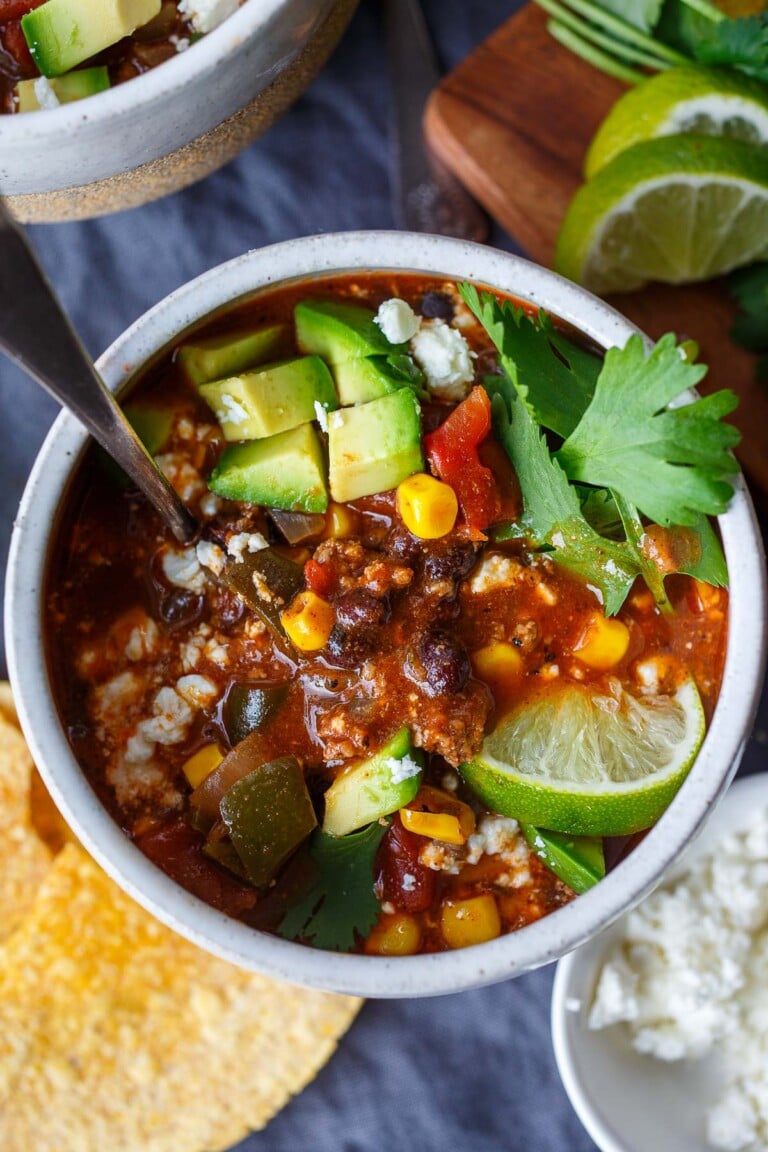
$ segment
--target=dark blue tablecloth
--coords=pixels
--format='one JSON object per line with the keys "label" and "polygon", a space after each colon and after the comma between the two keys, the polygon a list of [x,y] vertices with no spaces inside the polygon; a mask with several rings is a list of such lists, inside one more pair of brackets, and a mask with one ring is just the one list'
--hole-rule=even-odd
{"label": "dark blue tablecloth", "polygon": [[[327,69],[274,130],[227,167],[200,184],[163,201],[99,221],[32,228],[34,244],[75,325],[93,355],[100,353],[127,325],[169,291],[203,271],[251,247],[324,230],[393,227],[388,184],[388,83],[379,6],[365,0]],[[429,1152],[592,1152],[594,1147],[573,1114],[557,1076],[549,1035],[549,1004],[552,970],[543,970],[496,987],[447,998],[396,1003],[368,1002],[331,1064],[266,1129],[241,1144],[242,1152],[377,1152],[383,1149]],[[38,447],[57,407],[6,362],[0,360],[0,415],[3,431],[0,459],[0,550],[3,567],[14,513]],[[470,3],[425,0],[425,8],[444,68],[453,67],[518,6],[509,0],[474,0]],[[766,755],[755,738],[747,750],[744,769],[757,770]],[[501,247],[515,247],[510,239],[497,231],[492,241]]]}

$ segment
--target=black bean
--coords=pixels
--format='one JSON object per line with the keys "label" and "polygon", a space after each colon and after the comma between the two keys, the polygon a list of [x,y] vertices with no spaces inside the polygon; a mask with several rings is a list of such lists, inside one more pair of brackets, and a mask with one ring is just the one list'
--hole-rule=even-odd
{"label": "black bean", "polygon": [[450,297],[441,292],[431,291],[426,293],[422,299],[420,309],[422,316],[429,319],[438,318],[450,322],[454,316],[454,305]]}
{"label": "black bean", "polygon": [[475,546],[469,542],[460,543],[456,542],[447,551],[440,553],[430,553],[426,558],[424,568],[426,580],[460,580],[467,574],[474,564],[476,555]]}
{"label": "black bean", "polygon": [[418,656],[424,669],[426,681],[432,693],[436,695],[453,694],[460,692],[464,688],[470,673],[470,662],[467,652],[460,640],[449,633],[436,629],[430,629],[422,634],[418,643]]}
{"label": "black bean", "polygon": [[350,631],[343,629],[339,625],[335,625],[332,630],[327,643],[326,651],[331,662],[340,666],[354,668],[358,667],[368,660],[375,650],[377,641],[377,635],[374,629],[363,626]]}
{"label": "black bean", "polygon": [[335,601],[335,608],[338,625],[345,630],[353,630],[363,626],[374,626],[384,623],[389,613],[388,605],[385,599],[377,599],[368,589],[360,588],[345,593]]}
{"label": "black bean", "polygon": [[172,629],[189,626],[200,620],[204,611],[205,601],[204,596],[185,590],[177,590],[172,592],[161,601],[159,611],[161,618],[168,628]]}
{"label": "black bean", "polygon": [[399,525],[395,525],[390,531],[384,542],[384,550],[393,557],[407,564],[415,563],[422,554],[422,543],[406,529]]}

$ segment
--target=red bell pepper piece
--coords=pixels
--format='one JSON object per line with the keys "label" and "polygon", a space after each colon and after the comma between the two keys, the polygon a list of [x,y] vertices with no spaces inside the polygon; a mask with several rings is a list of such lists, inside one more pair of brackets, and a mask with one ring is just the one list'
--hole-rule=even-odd
{"label": "red bell pepper piece", "polygon": [[305,563],[304,570],[304,575],[307,587],[318,595],[325,598],[333,591],[335,583],[335,577],[330,567],[322,564],[312,558]]}
{"label": "red bell pepper piece", "polygon": [[478,453],[479,444],[489,435],[491,427],[491,408],[489,396],[482,387],[476,385],[439,428],[425,437],[424,446],[432,470],[442,480],[454,489],[463,516],[474,539],[484,539],[483,530],[500,517],[501,507],[500,493],[492,471],[481,463]]}

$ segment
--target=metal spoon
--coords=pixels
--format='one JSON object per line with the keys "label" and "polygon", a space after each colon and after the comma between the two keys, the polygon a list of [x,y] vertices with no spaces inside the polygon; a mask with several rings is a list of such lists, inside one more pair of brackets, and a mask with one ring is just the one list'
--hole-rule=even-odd
{"label": "metal spoon", "polygon": [[34,253],[29,241],[0,198],[0,348],[30,376],[74,414],[111,457],[119,464],[150,502],[180,542],[187,543],[199,533],[199,526],[166,479],[126,418],[111,392],[102,381],[64,312]]}
{"label": "metal spoon", "polygon": [[429,97],[440,81],[440,73],[419,0],[386,0],[385,9],[388,51],[394,111],[393,135],[395,144],[393,198],[398,227],[414,231],[427,232],[478,241],[487,239],[490,224],[484,212],[456,177],[430,152],[423,131],[423,114]]}

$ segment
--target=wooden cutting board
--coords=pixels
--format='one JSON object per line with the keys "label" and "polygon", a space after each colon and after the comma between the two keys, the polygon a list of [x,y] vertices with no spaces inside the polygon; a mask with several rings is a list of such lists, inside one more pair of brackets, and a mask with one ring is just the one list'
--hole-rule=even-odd
{"label": "wooden cutting board", "polygon": [[[602,74],[560,46],[546,33],[546,16],[530,3],[498,30],[441,83],[428,104],[425,123],[430,146],[534,260],[547,266],[552,264],[555,239],[568,204],[581,181],[583,158],[596,128],[626,86]],[[730,386],[740,395],[740,405],[733,417],[744,437],[738,455],[752,479],[768,493],[768,389],[755,381],[755,359],[731,342],[728,334],[736,309],[719,284],[680,287],[654,286],[639,292],[610,298],[610,302],[655,339],[669,329],[697,340],[710,371],[702,390]]]}

